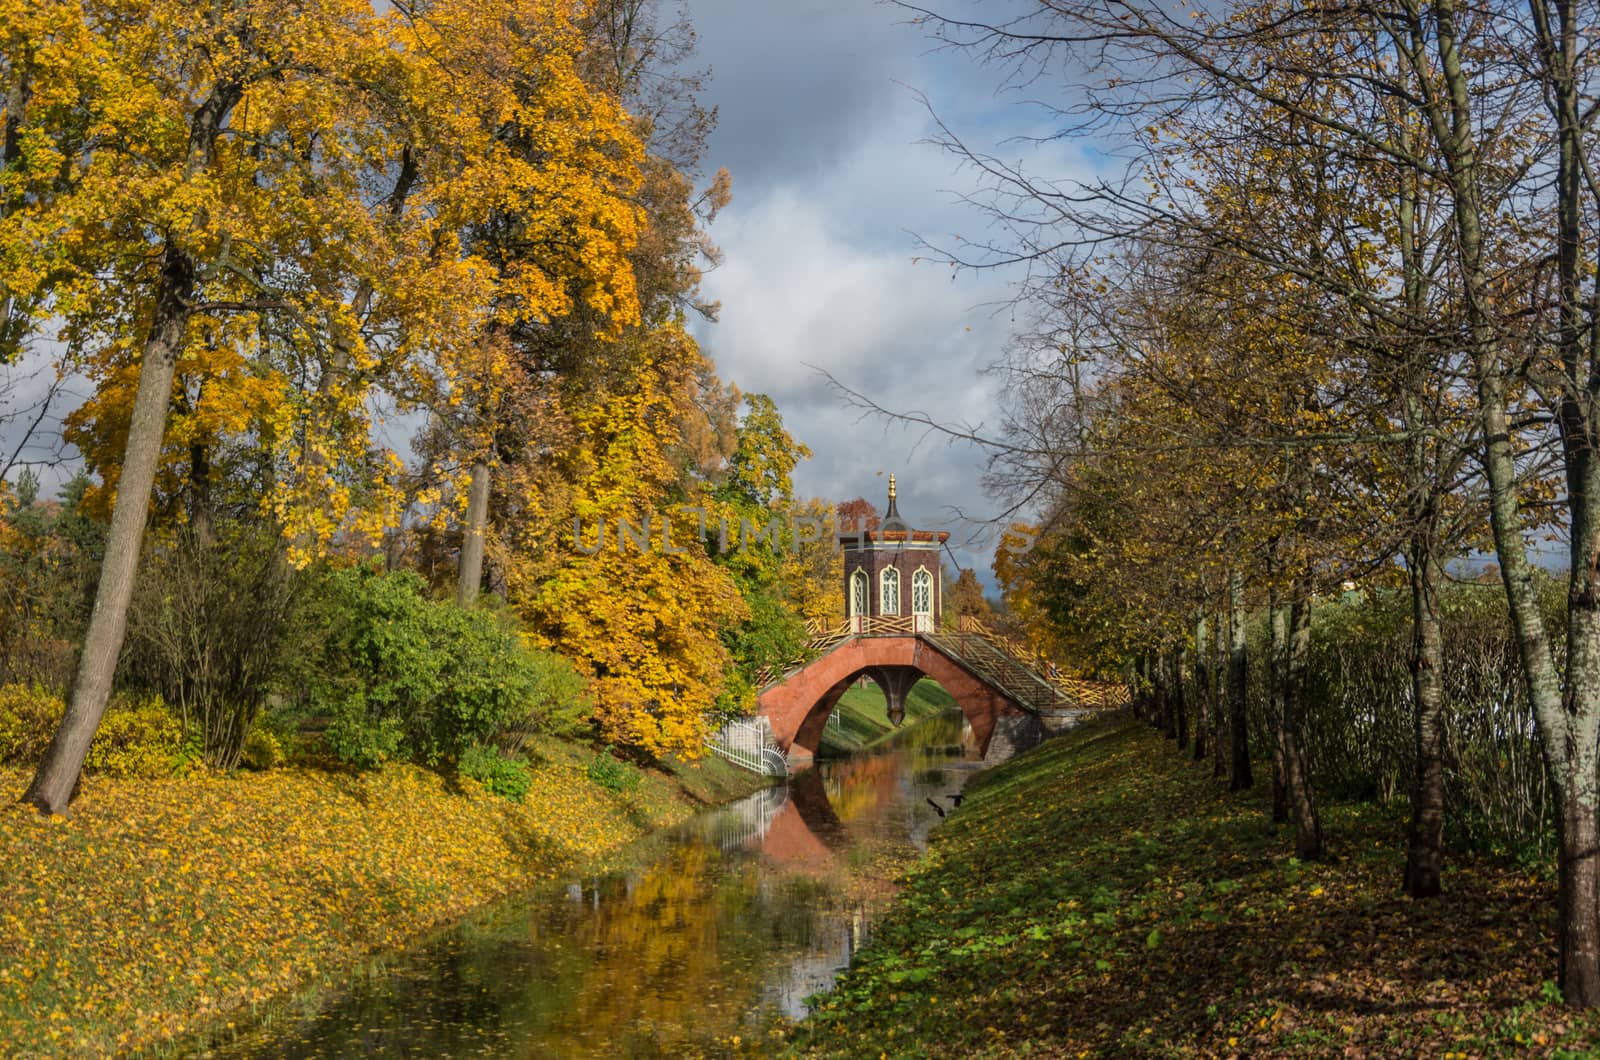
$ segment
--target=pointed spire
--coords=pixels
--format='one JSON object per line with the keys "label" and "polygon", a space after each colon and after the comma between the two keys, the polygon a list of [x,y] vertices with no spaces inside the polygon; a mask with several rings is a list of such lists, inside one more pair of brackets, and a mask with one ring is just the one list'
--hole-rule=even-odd
{"label": "pointed spire", "polygon": [[910,528],[900,515],[897,506],[897,492],[895,476],[891,473],[889,477],[888,500],[887,509],[879,528],[881,532],[893,531],[902,532],[909,532]]}

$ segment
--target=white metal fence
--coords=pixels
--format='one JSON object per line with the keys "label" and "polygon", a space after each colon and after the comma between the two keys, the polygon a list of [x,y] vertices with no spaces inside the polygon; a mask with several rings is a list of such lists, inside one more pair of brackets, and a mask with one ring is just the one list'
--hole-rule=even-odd
{"label": "white metal fence", "polygon": [[731,719],[707,739],[707,746],[714,753],[741,767],[763,775],[784,776],[788,773],[787,763],[775,740],[770,724],[765,717],[757,716]]}

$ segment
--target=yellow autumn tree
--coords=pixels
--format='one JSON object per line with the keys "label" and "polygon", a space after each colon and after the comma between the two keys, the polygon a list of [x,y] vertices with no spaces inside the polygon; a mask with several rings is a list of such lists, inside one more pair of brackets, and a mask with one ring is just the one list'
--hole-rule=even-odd
{"label": "yellow autumn tree", "polygon": [[704,717],[723,690],[730,661],[720,633],[747,613],[733,579],[708,556],[693,509],[695,498],[687,492],[670,452],[683,444],[682,422],[693,393],[670,384],[695,376],[703,357],[681,325],[631,332],[621,340],[635,345],[636,371],[611,392],[597,398],[575,393],[565,401],[570,443],[548,461],[534,460],[514,482],[523,495],[506,554],[508,597],[538,641],[581,663],[593,675],[597,724],[603,737],[654,753],[699,751],[705,731]]}
{"label": "yellow autumn tree", "polygon": [[[0,289],[7,307],[7,332],[58,326],[70,361],[96,384],[95,397],[70,425],[112,496],[112,531],[74,703],[29,799],[47,810],[63,808],[110,689],[151,495],[168,500],[181,484],[192,500],[209,491],[216,455],[235,445],[251,449],[249,498],[283,530],[302,563],[352,532],[373,540],[400,520],[402,462],[374,430],[375,397],[438,408],[484,384],[478,340],[499,319],[539,321],[582,304],[626,320],[634,284],[624,261],[638,213],[623,195],[636,180],[638,150],[616,101],[590,93],[575,71],[582,5],[555,0],[465,0],[377,11],[361,0],[203,5],[151,0],[127,4],[7,3],[0,10],[10,61],[4,69],[8,140],[0,234]],[[473,233],[489,228],[548,253],[507,262],[486,257]]]}

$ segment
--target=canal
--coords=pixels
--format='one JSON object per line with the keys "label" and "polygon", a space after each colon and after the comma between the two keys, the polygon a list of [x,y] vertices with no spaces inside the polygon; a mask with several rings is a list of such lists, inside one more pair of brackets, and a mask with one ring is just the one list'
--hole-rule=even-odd
{"label": "canal", "polygon": [[496,904],[414,949],[390,956],[343,992],[303,1011],[289,1011],[219,1051],[228,1056],[396,1055],[649,1056],[714,1051],[762,1038],[780,1017],[803,1017],[807,997],[830,988],[893,895],[892,880],[925,848],[928,836],[978,763],[962,753],[962,715],[954,710],[908,726],[880,749],[821,764],[778,785],[644,841],[618,860]]}

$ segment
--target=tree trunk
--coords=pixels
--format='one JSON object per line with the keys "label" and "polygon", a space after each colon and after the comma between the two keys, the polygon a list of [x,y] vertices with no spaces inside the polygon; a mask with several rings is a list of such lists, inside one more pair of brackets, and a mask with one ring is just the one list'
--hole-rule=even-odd
{"label": "tree trunk", "polygon": [[490,489],[490,469],[485,461],[479,460],[472,465],[466,519],[459,559],[457,601],[461,607],[470,607],[475,603],[482,580],[484,551]]}
{"label": "tree trunk", "polygon": [[1175,652],[1163,652],[1158,658],[1160,678],[1163,731],[1168,738],[1176,742],[1178,730],[1178,714],[1180,699],[1179,693],[1181,674],[1177,667]]}
{"label": "tree trunk", "polygon": [[1246,637],[1246,617],[1242,576],[1233,571],[1229,579],[1229,605],[1228,628],[1229,650],[1227,690],[1231,744],[1231,764],[1230,791],[1241,791],[1252,787],[1253,782],[1248,743],[1246,703],[1248,668]]}
{"label": "tree trunk", "polygon": [[1415,537],[1406,557],[1410,579],[1413,617],[1411,672],[1413,686],[1415,775],[1412,791],[1404,891],[1415,899],[1440,894],[1443,857],[1443,824],[1445,808],[1443,757],[1443,653],[1439,592],[1440,573],[1430,542]]}
{"label": "tree trunk", "polygon": [[1276,825],[1290,821],[1288,779],[1286,766],[1285,709],[1287,615],[1276,588],[1271,588],[1268,613],[1269,637],[1268,666],[1268,702],[1273,734],[1272,759],[1272,820]]}
{"label": "tree trunk", "polygon": [[171,245],[166,249],[151,328],[143,352],[139,378],[97,591],[70,703],[23,800],[47,814],[65,813],[92,741],[108,701],[123,641],[154,481],[160,459],[177,358],[183,344],[195,282],[193,266],[184,253]]}
{"label": "tree trunk", "polygon": [[[1462,65],[1456,4],[1443,1],[1435,6],[1436,69],[1447,91],[1423,110],[1451,172],[1453,210],[1484,452],[1483,466],[1489,486],[1491,524],[1523,674],[1558,806],[1558,979],[1567,1003],[1579,1007],[1600,1006],[1600,855],[1597,851],[1597,737],[1600,731],[1600,623],[1596,622],[1597,533],[1600,529],[1600,491],[1592,480],[1596,470],[1585,394],[1563,390],[1556,404],[1565,460],[1571,526],[1568,607],[1568,669],[1564,692],[1539,607],[1519,511],[1516,460],[1508,398],[1509,368],[1504,364],[1494,309],[1496,292],[1484,245],[1484,208],[1474,129],[1472,74]],[[1560,343],[1565,379],[1587,376],[1580,363],[1581,350],[1563,333]],[[1557,199],[1578,193],[1558,166]],[[1569,85],[1551,86],[1558,106]],[[1570,0],[1562,1],[1565,16],[1573,16]]]}
{"label": "tree trunk", "polygon": [[1180,648],[1174,657],[1173,687],[1175,699],[1175,741],[1180,752],[1186,749],[1189,741],[1188,718],[1188,709],[1186,700],[1184,676],[1187,669],[1187,648]]}
{"label": "tree trunk", "polygon": [[1568,720],[1563,765],[1561,840],[1561,981],[1567,1002],[1589,1008],[1600,1005],[1600,803],[1600,777],[1597,772],[1597,740],[1600,736],[1600,455],[1594,401],[1600,366],[1600,323],[1584,293],[1584,276],[1593,276],[1593,247],[1583,249],[1587,195],[1583,140],[1592,87],[1578,66],[1589,45],[1579,38],[1590,34],[1593,14],[1570,0],[1529,4],[1539,41],[1543,94],[1556,129],[1559,157],[1556,173],[1558,347],[1564,383],[1559,417],[1566,468],[1571,524],[1568,605],[1567,680],[1562,706]]}
{"label": "tree trunk", "polygon": [[[164,253],[149,332],[142,353],[140,372],[98,586],[70,703],[23,800],[48,814],[65,813],[108,700],[124,636],[155,475],[159,465],[176,364],[190,319],[196,286],[196,267],[186,252],[169,242]],[[184,176],[189,181],[210,163],[218,136],[244,91],[241,82],[219,81],[191,119]],[[205,217],[195,217],[195,226],[206,223]]]}
{"label": "tree trunk", "polygon": [[1211,746],[1213,776],[1220,779],[1228,773],[1228,744],[1225,738],[1227,732],[1228,712],[1227,688],[1230,669],[1228,631],[1226,615],[1225,611],[1218,613],[1215,620],[1215,662],[1212,668],[1213,684],[1212,700],[1213,704]]}
{"label": "tree trunk", "polygon": [[1210,722],[1211,700],[1211,678],[1209,664],[1211,645],[1206,614],[1202,611],[1196,616],[1194,632],[1193,674],[1196,704],[1196,724],[1194,736],[1193,756],[1195,761],[1205,761],[1207,753],[1207,739]]}
{"label": "tree trunk", "polygon": [[1306,762],[1301,734],[1305,700],[1305,689],[1310,640],[1311,601],[1308,589],[1298,592],[1290,608],[1282,701],[1281,737],[1288,800],[1295,827],[1296,856],[1303,860],[1318,860],[1324,852],[1320,820]]}
{"label": "tree trunk", "polygon": [[1146,679],[1149,687],[1149,721],[1152,727],[1160,730],[1164,729],[1164,691],[1162,684],[1161,659],[1159,655],[1154,657],[1146,656],[1144,663]]}
{"label": "tree trunk", "polygon": [[214,544],[215,539],[209,453],[209,449],[204,443],[195,443],[190,446],[190,494],[189,515],[193,541],[201,548]]}

